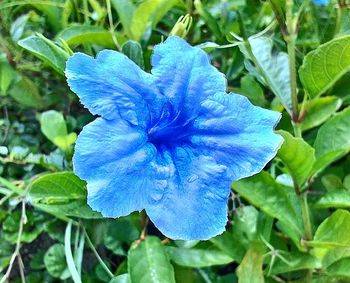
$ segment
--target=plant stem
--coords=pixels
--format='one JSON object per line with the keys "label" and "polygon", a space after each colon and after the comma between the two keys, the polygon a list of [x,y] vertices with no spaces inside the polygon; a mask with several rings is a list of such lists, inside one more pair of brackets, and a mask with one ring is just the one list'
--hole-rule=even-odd
{"label": "plant stem", "polygon": [[27,220],[26,215],[26,207],[25,200],[26,202],[25,196],[24,196],[21,203],[21,215],[17,237],[16,245],[14,253],[13,253],[9,264],[6,272],[2,278],[1,277],[0,283],[4,283],[9,277],[15,261],[15,259],[19,257],[21,245],[21,240],[23,231],[23,227]]}
{"label": "plant stem", "polygon": [[115,30],[113,22],[112,12],[111,8],[111,4],[110,0],[106,0],[107,10],[108,18],[110,27],[110,31],[112,38],[113,41],[118,50],[121,51],[121,47],[115,34]]}
{"label": "plant stem", "polygon": [[307,199],[307,192],[305,192],[300,196],[301,200],[301,205],[303,221],[304,226],[305,240],[309,241],[312,240],[313,236],[312,234],[312,230],[310,218],[309,209]]}
{"label": "plant stem", "polygon": [[84,227],[82,228],[86,238],[88,244],[91,249],[95,255],[95,256],[101,265],[102,267],[111,278],[115,277],[114,276],[114,275],[107,266],[102,259],[98,253],[92,242],[87,233]]}
{"label": "plant stem", "polygon": [[284,37],[287,44],[287,49],[289,60],[290,84],[291,91],[292,109],[292,119],[294,123],[298,122],[298,109],[297,86],[297,77],[296,70],[295,51],[296,31],[295,21],[293,15],[293,0],[286,0],[286,21],[288,34]]}
{"label": "plant stem", "polygon": [[343,8],[340,4],[338,0],[339,6],[337,9],[336,24],[335,23],[334,35],[333,37],[337,36],[338,32],[339,33],[341,26],[343,15]]}
{"label": "plant stem", "polygon": [[[297,24],[300,13],[294,18],[293,11],[293,0],[286,0],[286,17],[287,35],[283,36],[287,44],[287,49],[289,60],[290,84],[291,91],[292,111],[292,120],[294,131],[294,135],[297,137],[301,137],[301,130],[299,122],[299,111],[298,107],[297,86],[296,58],[295,54],[297,33]],[[295,191],[300,201],[301,206],[303,223],[304,229],[304,240],[308,241],[313,239],[313,237],[310,216],[307,198],[307,191],[300,193],[300,189],[297,183],[294,182]],[[305,282],[312,282],[312,277],[313,269],[307,269],[306,271]]]}

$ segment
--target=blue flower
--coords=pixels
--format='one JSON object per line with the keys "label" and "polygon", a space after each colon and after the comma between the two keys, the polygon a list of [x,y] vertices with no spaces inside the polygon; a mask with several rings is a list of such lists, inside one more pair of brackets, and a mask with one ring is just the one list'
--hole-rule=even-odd
{"label": "blue flower", "polygon": [[313,0],[313,2],[317,5],[325,6],[329,4],[329,0]]}
{"label": "blue flower", "polygon": [[88,203],[93,209],[100,212],[106,217],[119,217],[144,209],[154,224],[166,236],[173,239],[208,239],[224,231],[227,220],[227,203],[230,191],[230,182],[255,174],[263,169],[267,162],[273,158],[282,141],[281,137],[273,132],[273,128],[279,119],[281,114],[253,106],[244,96],[226,93],[226,79],[210,62],[205,52],[198,48],[193,47],[180,38],[173,36],[155,47],[152,62],[153,68],[151,74],[145,72],[124,55],[116,51],[106,50],[100,52],[95,59],[82,53],[75,53],[67,62],[66,73],[68,84],[92,114],[101,116],[83,128],[77,140],[73,159],[74,171],[80,178],[87,181]]}

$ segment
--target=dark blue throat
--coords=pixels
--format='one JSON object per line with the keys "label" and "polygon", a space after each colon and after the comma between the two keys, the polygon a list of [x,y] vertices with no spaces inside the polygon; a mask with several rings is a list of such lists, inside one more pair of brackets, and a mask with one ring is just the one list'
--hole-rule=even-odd
{"label": "dark blue throat", "polygon": [[156,146],[172,146],[177,143],[181,143],[185,142],[188,138],[189,134],[192,124],[193,119],[186,119],[185,115],[181,115],[181,111],[175,111],[174,107],[168,102],[163,108],[160,118],[156,121],[149,127],[148,134],[148,140]]}

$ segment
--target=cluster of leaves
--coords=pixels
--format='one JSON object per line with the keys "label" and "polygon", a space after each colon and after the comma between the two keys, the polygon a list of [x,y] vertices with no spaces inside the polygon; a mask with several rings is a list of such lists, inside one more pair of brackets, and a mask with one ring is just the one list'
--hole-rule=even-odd
{"label": "cluster of leaves", "polygon": [[[309,1],[210,0],[206,1],[154,0],[137,1],[127,0],[29,0],[5,0],[0,2],[0,109],[0,196],[0,282],[55,282],[59,280],[67,282],[170,282],[194,283],[205,282],[350,282],[350,212],[350,107],[350,35],[349,12],[346,1],[334,1],[322,8]],[[136,213],[118,220],[104,219],[86,205],[86,184],[72,173],[73,147],[78,131],[93,118],[79,103],[77,97],[69,91],[64,78],[65,62],[72,52],[79,51],[92,55],[105,48],[120,50],[146,71],[150,69],[149,60],[153,45],[173,33],[183,36],[191,43],[205,49],[216,67],[227,76],[230,90],[247,96],[253,104],[284,113],[278,129],[285,141],[276,158],[258,175],[233,183],[227,232],[208,241],[172,241],[163,237],[147,220],[146,215]],[[193,24],[190,30],[188,16],[173,28],[179,18],[187,13],[192,16]]]}

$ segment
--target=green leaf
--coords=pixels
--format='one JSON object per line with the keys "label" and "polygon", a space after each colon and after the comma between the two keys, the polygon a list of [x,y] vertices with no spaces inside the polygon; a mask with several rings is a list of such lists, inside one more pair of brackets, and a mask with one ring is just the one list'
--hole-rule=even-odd
{"label": "green leaf", "polygon": [[37,207],[43,210],[58,216],[73,216],[83,218],[101,218],[100,214],[91,210],[86,201],[86,189],[85,182],[81,180],[71,172],[62,172],[58,173],[54,173],[45,175],[40,177],[34,181],[29,192],[31,202]]}
{"label": "green leaf", "polygon": [[75,141],[77,136],[76,133],[72,133],[68,134],[67,129],[66,123],[62,114],[62,113],[58,112],[54,110],[50,110],[45,112],[41,114],[40,120],[41,130],[46,137],[58,147],[65,151],[69,151],[71,146]]}
{"label": "green leaf", "polygon": [[124,53],[127,57],[133,61],[139,66],[143,69],[144,69],[144,62],[143,53],[141,45],[137,42],[132,40],[129,40],[122,45],[122,53]]}
{"label": "green leaf", "polygon": [[[286,110],[290,113],[292,108],[289,67],[288,55],[282,52],[272,53],[273,44],[272,40],[266,37],[250,37],[248,40],[250,47],[244,48],[242,44],[240,47],[241,51],[246,55],[246,57],[253,61],[257,71],[262,77],[266,86],[270,88],[284,106]],[[250,48],[251,52],[247,51],[247,48]]]}
{"label": "green leaf", "polygon": [[285,131],[278,131],[279,134],[284,138],[284,142],[278,152],[278,157],[281,159],[288,169],[289,173],[300,188],[310,175],[311,170],[315,161],[315,150],[307,143],[301,138],[295,138],[289,133]]}
{"label": "green leaf", "polygon": [[153,283],[160,282],[175,283],[174,271],[172,266],[170,263],[164,248],[158,237],[148,236],[145,240],[138,243],[134,244],[129,251],[128,258],[128,271],[132,283],[136,283],[140,282],[145,283]]}
{"label": "green leaf", "polygon": [[233,261],[237,262],[241,262],[244,256],[245,252],[247,248],[245,239],[239,237],[243,235],[238,230],[234,229],[231,231],[226,231],[222,234],[213,238],[209,240],[218,248],[223,252],[227,254]]}
{"label": "green leaf", "polygon": [[0,96],[4,96],[8,94],[7,92],[12,83],[18,78],[18,76],[14,69],[12,68],[7,59],[5,54],[1,54],[0,57]]}
{"label": "green leaf", "polygon": [[69,56],[69,54],[50,40],[41,35],[37,35],[28,37],[19,41],[18,44],[23,48],[27,50],[45,62],[61,75],[64,75],[64,71],[66,62]]}
{"label": "green leaf", "polygon": [[350,106],[343,111],[338,113],[324,124],[321,127],[318,132],[314,145],[316,158],[316,162],[314,166],[313,171],[315,173],[323,169],[333,162],[344,156],[350,149]]}
{"label": "green leaf", "polygon": [[47,270],[50,275],[56,278],[60,278],[61,280],[65,280],[71,276],[67,266],[65,257],[64,246],[63,244],[54,244],[49,248],[45,254],[44,259],[44,263]]}
{"label": "green leaf", "polygon": [[344,258],[337,261],[335,262],[327,268],[326,273],[332,276],[350,277],[350,258]]}
{"label": "green leaf", "polygon": [[350,248],[350,239],[349,235],[350,225],[350,212],[340,209],[335,212],[329,217],[324,220],[317,229],[313,241],[309,242],[314,248],[311,252],[316,257],[321,259],[325,257],[328,253],[334,250]]}
{"label": "green leaf", "polygon": [[112,38],[112,34],[108,31],[102,27],[98,26],[86,25],[79,24],[75,24],[61,31],[55,38],[62,38],[68,45],[72,46],[82,44],[96,44],[105,47],[114,49],[115,45]]}
{"label": "green leaf", "polygon": [[12,97],[19,103],[24,106],[31,107],[38,109],[43,108],[44,104],[42,97],[40,96],[38,88],[36,84],[32,82],[29,78],[25,77],[21,77],[18,81],[11,86],[8,92],[8,94]]}
{"label": "green leaf", "polygon": [[341,190],[345,189],[345,188],[342,182],[341,178],[333,174],[327,174],[321,177],[321,179],[322,184],[323,184],[327,191],[334,191]]}
{"label": "green leaf", "polygon": [[263,90],[260,86],[258,82],[253,78],[255,77],[251,75],[247,75],[242,78],[240,82],[241,84],[240,93],[245,96],[249,98],[249,99],[254,105],[261,106],[263,107],[267,105],[267,100],[265,99]]}
{"label": "green leaf", "polygon": [[266,172],[261,172],[255,176],[235,182],[232,185],[233,189],[241,196],[248,200],[249,202],[257,207],[267,214],[277,219],[285,225],[290,231],[291,236],[295,242],[298,242],[303,233],[303,225],[300,218],[300,212],[296,207],[294,202],[298,201],[293,199],[293,194],[288,194],[287,188],[282,186],[275,182],[271,175]]}
{"label": "green leaf", "polygon": [[346,190],[337,190],[329,192],[328,192],[315,202],[314,205],[317,208],[350,208],[350,192]]}
{"label": "green leaf", "polygon": [[132,35],[132,39],[139,41],[143,36],[147,29],[153,28],[163,17],[179,0],[146,0],[140,3],[134,11],[132,19],[131,24],[130,30]]}
{"label": "green leaf", "polygon": [[205,249],[191,248],[193,249],[174,247],[169,247],[166,247],[166,251],[172,261],[179,265],[183,266],[192,267],[206,267],[216,265],[222,265],[227,264],[233,261],[233,259],[225,253],[219,250],[211,248]]}
{"label": "green leaf", "polygon": [[273,266],[271,270],[271,274],[278,274],[287,273],[300,270],[311,269],[321,268],[321,262],[317,259],[311,255],[307,253],[303,253],[296,251],[289,253],[288,254],[284,253],[282,255],[285,260],[281,260],[278,256],[276,262]]}
{"label": "green leaf", "polygon": [[311,97],[315,97],[321,95],[334,85],[334,83],[350,70],[350,51],[349,47],[350,41],[350,37],[348,34],[347,36],[336,38],[320,46],[306,55],[303,60],[303,64],[299,69],[299,73],[301,81],[306,91]]}
{"label": "green leaf", "polygon": [[124,244],[130,244],[134,241],[138,239],[140,234],[136,226],[131,223],[132,222],[121,220],[115,220],[108,226],[107,231],[104,236],[104,243],[106,247],[118,255],[127,255],[123,247]]}
{"label": "green leaf", "polygon": [[134,3],[130,0],[113,0],[111,1],[112,5],[117,12],[120,20],[122,24],[124,30],[128,37],[131,38],[133,37],[131,31],[131,25],[135,8]]}
{"label": "green leaf", "polygon": [[22,37],[25,27],[31,15],[30,11],[29,13],[19,16],[11,25],[10,30],[10,34],[13,41],[16,42]]}
{"label": "green leaf", "polygon": [[326,96],[328,97],[323,97],[312,100],[307,102],[305,106],[306,116],[302,122],[301,127],[302,131],[306,131],[320,125],[326,121],[332,115],[339,109],[343,101],[337,97],[333,96]]}
{"label": "green leaf", "polygon": [[131,283],[129,274],[125,273],[127,274],[123,274],[115,277],[110,280],[109,283]]}
{"label": "green leaf", "polygon": [[257,244],[255,245],[254,245],[248,250],[243,259],[237,270],[238,280],[239,283],[264,283],[263,268],[262,270],[263,260],[263,251],[260,246]]}

